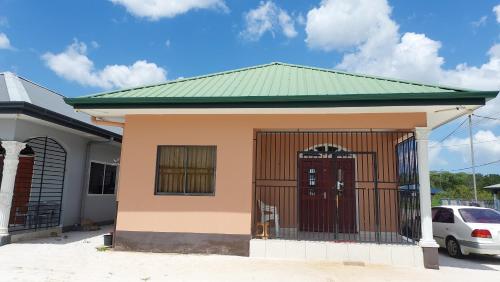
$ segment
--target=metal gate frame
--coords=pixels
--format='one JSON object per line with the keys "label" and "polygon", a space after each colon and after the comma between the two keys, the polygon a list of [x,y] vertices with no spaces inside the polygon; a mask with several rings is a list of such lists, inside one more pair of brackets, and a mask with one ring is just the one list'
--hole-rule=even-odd
{"label": "metal gate frame", "polygon": [[[334,159],[350,156],[356,158],[354,172],[355,176],[356,226],[358,234],[349,237],[342,234],[341,240],[380,243],[415,244],[419,239],[419,201],[416,152],[415,133],[411,131],[374,131],[370,130],[352,131],[285,130],[279,131],[256,130],[254,142],[254,185],[252,211],[252,236],[258,238],[266,225],[259,221],[270,220],[260,214],[260,202],[264,201],[279,213],[280,220],[288,215],[288,220],[284,220],[285,227],[281,226],[280,236],[273,236],[271,229],[266,237],[299,240],[339,240],[338,236],[333,237],[333,234],[319,234],[303,239],[299,234],[300,199],[298,191],[300,186],[300,176],[298,162],[302,154],[326,154]],[[295,158],[295,168],[285,160],[292,158],[291,153]],[[337,147],[337,151],[327,151],[330,145]],[[405,225],[410,228],[412,232],[402,232]],[[288,202],[293,193],[297,193],[293,202]],[[324,150],[316,150],[317,145],[324,145]],[[404,187],[413,187],[411,191]],[[334,162],[332,170],[336,170]],[[371,168],[366,167],[367,162]],[[364,231],[362,236],[360,231]]]}
{"label": "metal gate frame", "polygon": [[[27,149],[31,149],[34,153],[34,161],[31,179],[23,178],[23,176],[16,177],[16,183],[24,181],[29,182],[31,186],[27,203],[20,203],[14,192],[12,203],[11,213],[14,213],[14,221],[9,223],[9,232],[33,230],[45,229],[60,226],[61,222],[62,204],[66,170],[67,152],[62,145],[52,138],[46,136],[26,139]],[[20,221],[25,224],[17,224]]]}

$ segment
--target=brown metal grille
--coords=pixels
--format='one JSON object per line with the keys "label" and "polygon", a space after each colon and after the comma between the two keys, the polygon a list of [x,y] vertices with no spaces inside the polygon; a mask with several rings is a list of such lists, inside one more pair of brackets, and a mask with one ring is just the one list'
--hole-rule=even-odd
{"label": "brown metal grille", "polygon": [[253,208],[253,237],[260,237],[302,240],[350,241],[392,243],[415,243],[420,235],[418,183],[417,174],[416,144],[413,132],[389,131],[309,131],[305,132],[277,131],[258,131],[255,135],[254,197]]}

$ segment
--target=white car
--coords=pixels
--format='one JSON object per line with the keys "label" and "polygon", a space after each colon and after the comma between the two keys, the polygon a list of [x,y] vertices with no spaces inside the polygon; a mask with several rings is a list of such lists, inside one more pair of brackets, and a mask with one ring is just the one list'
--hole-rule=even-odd
{"label": "white car", "polygon": [[447,249],[448,254],[452,257],[459,258],[470,253],[494,255],[500,255],[500,212],[493,209],[469,206],[441,206],[432,208],[433,234],[435,239],[439,246]]}

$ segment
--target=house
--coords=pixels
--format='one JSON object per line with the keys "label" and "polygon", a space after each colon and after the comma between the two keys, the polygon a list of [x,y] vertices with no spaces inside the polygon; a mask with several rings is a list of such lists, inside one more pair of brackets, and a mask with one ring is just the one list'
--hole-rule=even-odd
{"label": "house", "polygon": [[[281,63],[262,65],[168,82],[161,84],[114,91],[85,97],[65,99],[67,103],[103,122],[124,127],[122,147],[115,243],[115,249],[193,253],[213,253],[276,258],[311,259],[371,263],[422,265],[431,268],[438,268],[437,245],[432,235],[431,206],[428,155],[428,137],[431,130],[485,104],[497,95],[497,91],[485,92],[450,88]],[[400,189],[418,185],[418,189]]]}
{"label": "house", "polygon": [[483,188],[490,190],[493,195],[493,208],[499,211],[500,211],[500,183],[498,184],[490,185]]}
{"label": "house", "polygon": [[91,124],[90,117],[86,114],[77,112],[63,101],[64,97],[44,87],[9,72],[0,73],[0,177],[1,181],[0,196],[0,236],[2,244],[28,237],[39,236],[72,229],[84,222],[113,223],[116,213],[115,183],[120,152],[121,133],[115,128],[103,128]]}

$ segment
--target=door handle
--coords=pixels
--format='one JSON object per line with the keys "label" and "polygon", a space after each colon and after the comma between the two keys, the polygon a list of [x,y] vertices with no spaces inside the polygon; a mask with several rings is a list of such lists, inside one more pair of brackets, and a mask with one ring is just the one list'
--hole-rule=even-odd
{"label": "door handle", "polygon": [[326,196],[326,194],[328,193],[324,192],[323,195],[324,199],[328,198]]}

